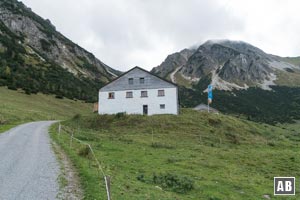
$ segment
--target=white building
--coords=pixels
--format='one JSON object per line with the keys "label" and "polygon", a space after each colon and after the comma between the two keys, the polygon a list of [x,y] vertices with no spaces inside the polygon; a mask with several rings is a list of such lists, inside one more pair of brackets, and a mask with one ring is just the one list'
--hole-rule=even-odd
{"label": "white building", "polygon": [[128,114],[143,114],[147,115],[160,114],[173,114],[177,115],[179,110],[178,99],[178,89],[176,85],[168,81],[162,79],[157,76],[152,74],[145,70],[138,67],[136,67],[123,74],[113,81],[103,87],[99,91],[99,103],[98,114],[114,114],[124,112]]}

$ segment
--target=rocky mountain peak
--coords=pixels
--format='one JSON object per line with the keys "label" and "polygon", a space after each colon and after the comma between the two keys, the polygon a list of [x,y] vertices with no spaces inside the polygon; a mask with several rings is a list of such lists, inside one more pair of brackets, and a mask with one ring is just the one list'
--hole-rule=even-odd
{"label": "rocky mountain peak", "polygon": [[[283,75],[281,74],[288,75],[285,73],[292,71],[299,71],[299,67],[287,62],[278,56],[271,55],[266,53],[260,49],[248,43],[242,41],[222,40],[208,40],[197,48],[189,57],[185,63],[180,62],[180,65],[172,66],[167,63],[165,63],[156,68],[158,73],[168,67],[169,67],[169,74],[176,76],[180,76],[188,82],[192,84],[197,82],[202,79],[210,79],[212,84],[214,84],[217,89],[225,90],[240,89],[246,89],[250,87],[260,87],[264,89],[270,89],[269,85],[275,85],[275,81],[278,80],[277,74]],[[175,73],[174,71],[177,66],[177,70]],[[172,68],[174,72],[170,71]]]}
{"label": "rocky mountain peak", "polygon": [[57,32],[55,27],[49,19],[44,19],[34,13],[26,6],[23,3],[16,0],[3,0],[0,4],[0,21],[3,22],[6,27],[15,34],[23,38],[23,45],[35,52],[45,59],[51,60],[52,61],[76,75],[82,75],[88,78],[101,78],[106,81],[111,79],[115,71],[96,58],[93,54],[85,50],[62,35],[61,33]]}
{"label": "rocky mountain peak", "polygon": [[7,86],[13,89],[23,88],[29,94],[38,92],[51,93],[72,98],[88,100],[95,100],[97,96],[97,92],[100,87],[121,73],[111,68],[95,57],[94,55],[73,42],[57,31],[54,25],[47,18],[46,20],[36,14],[29,8],[21,2],[14,0],[0,0],[0,86]]}
{"label": "rocky mountain peak", "polygon": [[173,71],[185,64],[189,58],[189,57],[197,50],[192,48],[190,49],[187,48],[182,50],[181,51],[167,56],[167,57],[161,65],[156,67],[152,69],[152,72],[157,74],[165,78]]}

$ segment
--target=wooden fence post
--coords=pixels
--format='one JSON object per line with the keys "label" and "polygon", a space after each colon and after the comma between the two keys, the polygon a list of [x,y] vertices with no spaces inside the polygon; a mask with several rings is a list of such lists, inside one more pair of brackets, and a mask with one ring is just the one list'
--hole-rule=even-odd
{"label": "wooden fence post", "polygon": [[151,137],[152,135],[151,141],[152,139],[152,146],[154,143],[154,131],[152,127],[152,132]]}
{"label": "wooden fence post", "polygon": [[61,123],[59,122],[58,131],[60,137],[61,131]]}
{"label": "wooden fence post", "polygon": [[90,148],[90,147],[91,146],[87,145],[89,152],[88,153],[89,167],[90,168],[91,168],[91,164],[92,160],[91,162],[92,157],[91,159],[92,154]]}
{"label": "wooden fence post", "polygon": [[96,156],[90,144],[87,143],[80,140],[75,137],[74,138],[75,131],[76,130],[74,130],[70,132],[67,130],[63,130],[66,132],[69,134],[70,134],[70,147],[72,150],[72,146],[73,140],[76,141],[80,142],[79,143],[87,145],[87,146],[89,149],[89,154],[91,155],[88,155],[89,163],[89,167],[91,167],[92,163],[92,159],[91,161],[90,156],[94,156],[93,157],[98,166],[98,170],[99,176],[104,177],[106,190],[107,194],[107,200],[111,200],[111,191],[110,193],[111,183],[110,176],[106,176],[103,171],[102,167],[100,163],[96,157]]}
{"label": "wooden fence post", "polygon": [[105,180],[107,195],[107,200],[111,200],[110,185],[110,177],[109,176],[105,176],[104,178]]}
{"label": "wooden fence post", "polygon": [[70,148],[72,148],[72,143],[74,132],[72,132],[70,140]]}

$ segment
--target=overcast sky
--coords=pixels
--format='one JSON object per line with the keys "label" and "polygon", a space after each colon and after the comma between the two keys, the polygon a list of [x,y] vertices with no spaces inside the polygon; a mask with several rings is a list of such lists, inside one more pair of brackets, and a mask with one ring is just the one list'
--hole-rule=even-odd
{"label": "overcast sky", "polygon": [[123,71],[127,70],[135,66],[139,66],[149,70],[158,65],[170,54],[185,48],[200,44],[209,39],[223,39],[242,40],[252,44],[270,53],[282,56],[300,56],[300,1],[295,0],[170,0],[45,0],[21,0],[35,12],[45,18],[50,19],[57,29],[67,37],[92,53],[102,61],[113,68]]}

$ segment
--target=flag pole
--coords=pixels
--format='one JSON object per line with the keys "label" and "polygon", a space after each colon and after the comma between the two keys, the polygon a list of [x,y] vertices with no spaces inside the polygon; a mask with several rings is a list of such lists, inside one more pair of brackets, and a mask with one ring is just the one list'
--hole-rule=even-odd
{"label": "flag pole", "polygon": [[210,111],[210,105],[209,105],[212,101],[213,97],[212,90],[213,89],[212,85],[208,85],[207,91],[208,93],[208,98],[207,102],[208,114]]}
{"label": "flag pole", "polygon": [[209,98],[208,101],[208,114],[210,112],[209,103]]}

